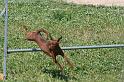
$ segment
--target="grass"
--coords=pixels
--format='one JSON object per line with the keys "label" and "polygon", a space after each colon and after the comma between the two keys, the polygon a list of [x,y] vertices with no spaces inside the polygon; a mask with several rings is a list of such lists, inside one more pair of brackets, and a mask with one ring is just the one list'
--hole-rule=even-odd
{"label": "grass", "polygon": [[[13,0],[9,2],[9,14],[8,45],[9,48],[32,48],[32,47],[36,48],[37,46],[35,43],[26,41],[23,32],[22,25],[26,25],[29,30],[34,30],[40,28],[44,28],[48,30],[56,38],[63,36],[63,38],[61,42],[61,46],[70,46],[87,45],[91,45],[114,44],[124,44],[124,11],[124,7],[109,7],[99,6],[97,7],[90,5],[89,6],[83,5],[68,4],[59,0],[41,0],[43,1],[37,0],[26,0],[28,1],[21,0],[17,1]],[[118,49],[92,49],[84,50],[64,51],[68,55],[71,61],[75,64],[75,69],[70,69],[65,63],[65,75],[60,74],[57,66],[52,63],[50,58],[45,55],[41,52],[18,53],[12,53],[8,55],[7,60],[7,78],[6,82],[117,82],[122,80],[123,55],[124,53],[123,47]],[[2,73],[3,57],[4,27],[4,18],[0,16],[0,36],[1,34],[0,41],[1,46],[0,65],[0,70]],[[0,7],[3,8],[2,0],[0,0]],[[61,57],[58,57],[58,60],[63,63],[63,60],[61,60]]]}

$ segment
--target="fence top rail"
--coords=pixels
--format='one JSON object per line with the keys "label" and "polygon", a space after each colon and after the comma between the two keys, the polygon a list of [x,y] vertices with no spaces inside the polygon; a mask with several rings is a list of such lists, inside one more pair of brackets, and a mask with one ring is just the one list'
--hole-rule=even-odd
{"label": "fence top rail", "polygon": [[[120,44],[116,45],[100,45],[86,46],[79,46],[65,47],[61,47],[63,51],[64,50],[70,50],[83,49],[91,49],[104,48],[124,48],[124,44]],[[21,52],[28,52],[39,51],[43,51],[39,48],[33,48],[21,49],[17,48],[19,49],[8,49],[8,53]]]}

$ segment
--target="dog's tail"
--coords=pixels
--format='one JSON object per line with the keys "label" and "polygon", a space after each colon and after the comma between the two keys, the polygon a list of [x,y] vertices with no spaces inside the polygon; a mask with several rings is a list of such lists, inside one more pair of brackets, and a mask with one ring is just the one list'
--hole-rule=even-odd
{"label": "dog's tail", "polygon": [[27,33],[28,31],[29,33],[27,26],[23,25],[21,25],[21,32],[26,35]]}
{"label": "dog's tail", "polygon": [[[42,28],[39,29],[35,31],[38,33],[42,32],[45,33],[46,37],[47,40],[49,35],[50,35],[48,31]],[[23,26],[23,31],[25,35],[30,31],[28,30],[27,26],[23,25],[22,28]]]}
{"label": "dog's tail", "polygon": [[27,33],[28,31],[27,27],[24,25],[23,24],[24,33]]}

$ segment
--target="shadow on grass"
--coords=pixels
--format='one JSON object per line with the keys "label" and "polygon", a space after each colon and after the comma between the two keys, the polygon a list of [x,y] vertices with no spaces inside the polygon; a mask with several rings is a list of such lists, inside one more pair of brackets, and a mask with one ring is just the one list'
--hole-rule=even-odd
{"label": "shadow on grass", "polygon": [[73,76],[68,75],[70,74],[64,73],[64,74],[60,72],[62,71],[58,70],[52,70],[54,69],[51,70],[47,69],[43,69],[42,72],[45,73],[49,74],[49,75],[53,77],[51,78],[56,78],[61,80],[65,80],[63,81],[68,82],[70,80],[78,80]]}

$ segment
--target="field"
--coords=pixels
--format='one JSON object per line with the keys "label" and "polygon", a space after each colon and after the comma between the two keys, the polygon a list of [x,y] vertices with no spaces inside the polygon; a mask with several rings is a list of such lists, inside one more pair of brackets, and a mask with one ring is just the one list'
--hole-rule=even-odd
{"label": "field", "polygon": [[[39,47],[35,43],[31,42],[25,40],[25,38],[22,26],[25,24],[30,31],[35,30],[39,28],[45,28],[56,38],[60,37],[62,34],[62,38],[60,46],[75,46],[92,45],[115,44],[124,44],[124,7],[108,7],[100,6],[84,5],[68,4],[59,0],[21,0],[15,1],[17,0],[10,0],[9,3],[9,22],[8,27],[9,25],[8,34],[8,48],[35,48]],[[16,53],[12,53],[7,56],[7,80],[4,82],[123,82],[123,65],[124,59],[123,61],[124,49],[122,48],[114,49],[88,49],[68,51],[64,51],[75,65],[75,68],[72,69],[67,65],[63,61],[62,57],[56,57],[60,62],[64,64],[64,70],[65,74],[63,76],[60,72],[58,67],[52,63],[51,59],[41,52],[36,52]],[[4,32],[4,17],[0,17],[0,53],[1,51],[0,58],[0,72],[4,71],[3,70],[3,54]],[[3,0],[0,0],[0,11],[3,7]]]}
{"label": "field", "polygon": [[122,0],[65,0],[63,1],[72,2],[78,4],[87,4],[98,5],[111,6],[124,6],[124,1]]}

